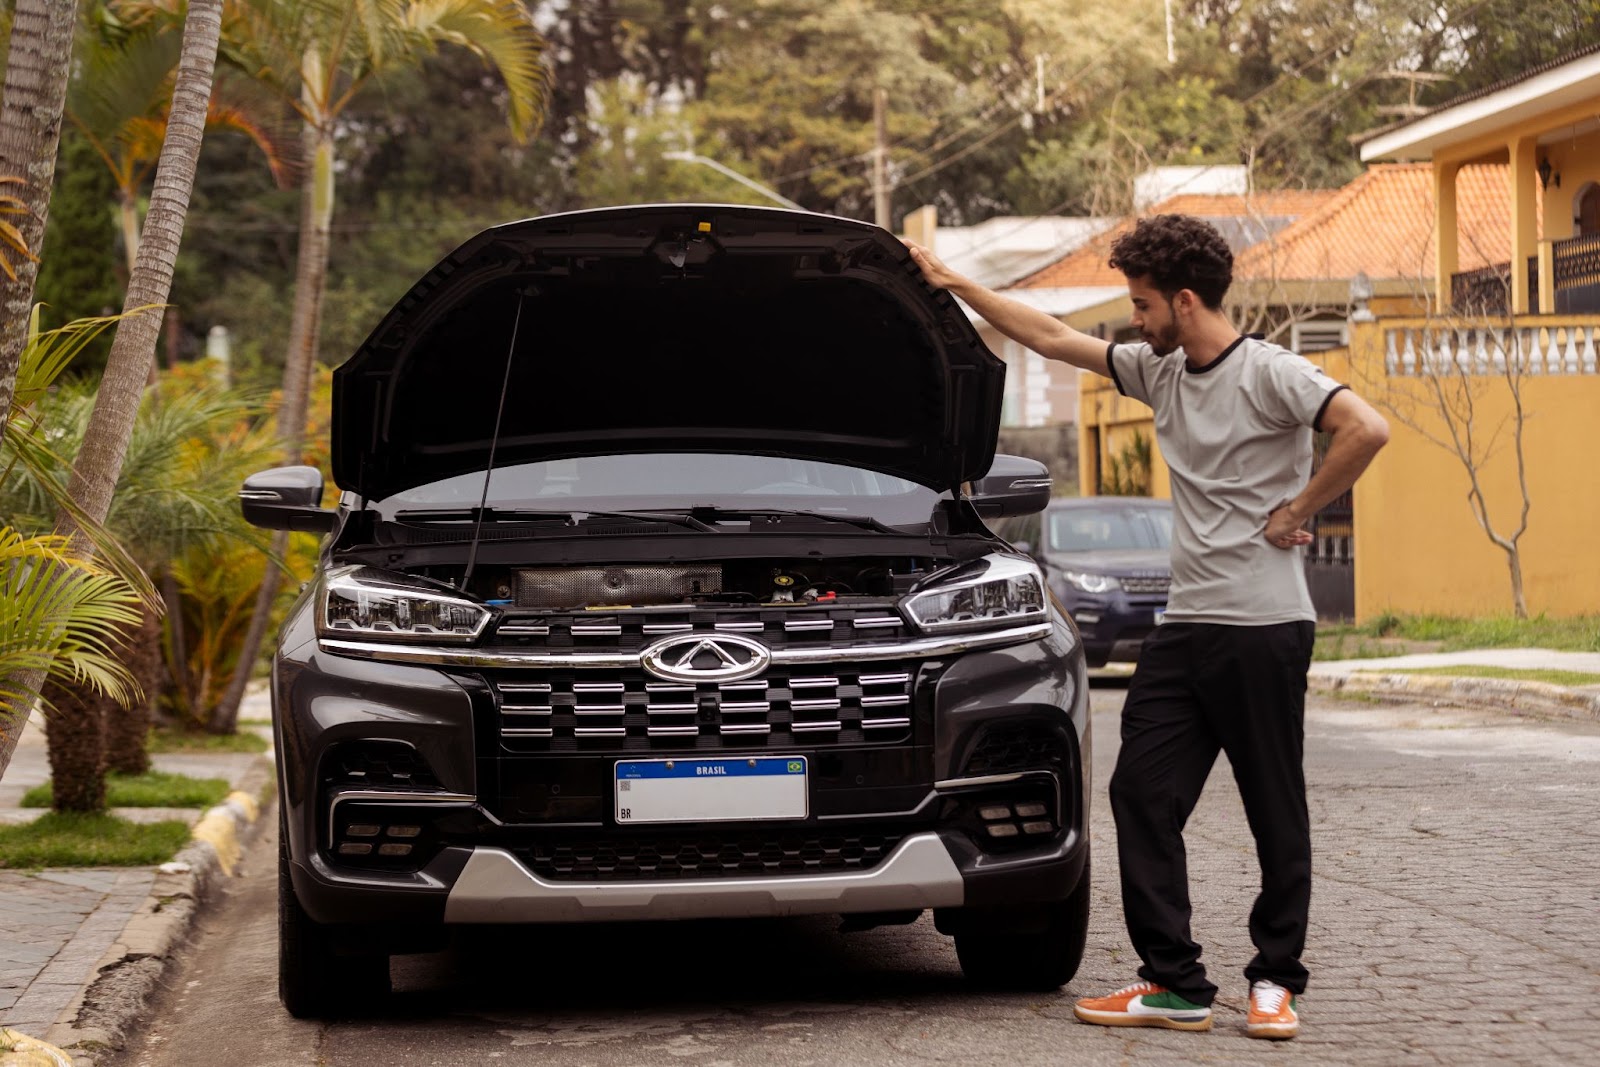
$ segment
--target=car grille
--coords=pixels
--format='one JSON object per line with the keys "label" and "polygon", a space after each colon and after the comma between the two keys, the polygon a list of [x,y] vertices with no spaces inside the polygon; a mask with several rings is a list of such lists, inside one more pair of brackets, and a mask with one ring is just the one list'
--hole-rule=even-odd
{"label": "car grille", "polygon": [[911,737],[914,663],[873,663],[854,667],[800,667],[772,670],[762,677],[736,682],[691,684],[659,681],[640,669],[567,671],[507,674],[490,680],[499,698],[501,743],[509,750],[534,752],[577,748],[639,750],[654,748],[741,749],[844,743],[898,743]]}
{"label": "car grille", "polygon": [[1170,576],[1160,577],[1121,577],[1119,581],[1125,591],[1134,594],[1165,594],[1169,592],[1171,582]]}
{"label": "car grille", "polygon": [[834,608],[825,607],[728,609],[716,608],[658,611],[552,613],[513,613],[503,617],[486,642],[492,648],[574,649],[585,652],[635,651],[667,636],[692,632],[735,633],[758,639],[772,649],[822,647],[839,644],[858,646],[891,643],[906,639],[905,621],[888,605],[870,607]]}
{"label": "car grille", "polygon": [[679,831],[635,836],[543,842],[514,851],[536,876],[553,881],[609,881],[707,879],[837,873],[871,870],[902,841],[902,837],[884,834],[828,835],[799,832],[792,833],[735,831],[723,834]]}

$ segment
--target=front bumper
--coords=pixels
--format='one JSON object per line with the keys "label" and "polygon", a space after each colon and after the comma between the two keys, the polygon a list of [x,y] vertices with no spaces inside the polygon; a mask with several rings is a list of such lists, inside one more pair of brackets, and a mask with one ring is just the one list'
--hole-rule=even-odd
{"label": "front bumper", "polygon": [[[816,769],[811,816],[799,822],[683,826],[687,859],[678,863],[650,832],[616,825],[610,811],[611,764],[636,740],[630,681],[626,739],[562,742],[563,712],[554,716],[557,738],[538,749],[501,728],[507,719],[492,692],[506,677],[477,665],[379,663],[304,644],[285,643],[274,675],[281,785],[295,894],[312,919],[327,924],[419,926],[907,912],[929,908],[1000,907],[1065,899],[1077,886],[1087,853],[1088,718],[1082,659],[1064,617],[1044,640],[925,659],[912,692],[910,733],[903,742],[847,738],[822,746],[796,736],[773,748],[773,754],[807,755]],[[986,837],[976,806],[1022,795],[1050,800],[1057,826],[1049,833],[999,843]],[[338,853],[350,823],[415,826],[416,853],[386,869],[376,850],[349,858]],[[374,788],[378,764],[364,766],[365,788],[328,777],[337,752],[373,743],[414,753],[416,764],[389,764],[390,781]],[[840,838],[872,852],[871,862],[838,863]],[[736,852],[746,836],[760,838],[743,860],[716,865],[720,849]],[[856,699],[849,668],[833,668],[845,704]],[[783,862],[760,864],[781,837]],[[1061,756],[1041,765],[1041,745]],[[388,841],[387,828],[361,840]],[[791,837],[805,838],[798,852],[787,847]]]}

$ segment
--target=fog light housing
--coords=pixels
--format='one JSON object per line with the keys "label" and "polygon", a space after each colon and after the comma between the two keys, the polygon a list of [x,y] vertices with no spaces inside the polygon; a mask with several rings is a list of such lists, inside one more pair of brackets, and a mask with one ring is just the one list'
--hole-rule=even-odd
{"label": "fog light housing", "polygon": [[1018,836],[1019,831],[1015,824],[1009,823],[992,823],[985,828],[991,837],[1000,838],[1009,838]]}
{"label": "fog light housing", "polygon": [[979,814],[982,819],[989,821],[1009,818],[1012,814],[1010,808],[1005,805],[979,807]]}
{"label": "fog light housing", "polygon": [[1046,815],[1047,809],[1043,803],[1018,803],[1015,808],[1017,816],[1024,818],[1037,818]]}

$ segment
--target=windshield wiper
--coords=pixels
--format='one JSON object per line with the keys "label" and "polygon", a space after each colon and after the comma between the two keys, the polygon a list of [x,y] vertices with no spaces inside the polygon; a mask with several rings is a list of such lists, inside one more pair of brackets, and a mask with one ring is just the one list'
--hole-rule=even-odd
{"label": "windshield wiper", "polygon": [[423,509],[405,509],[394,512],[394,517],[423,521],[481,521],[490,523],[542,519],[557,519],[575,526],[592,519],[666,523],[704,532],[716,532],[713,527],[691,515],[668,512],[570,510],[506,509],[487,507],[481,508]]}
{"label": "windshield wiper", "polygon": [[852,525],[862,529],[892,533],[904,533],[871,516],[832,514],[799,509],[761,508],[734,508],[710,506],[700,506],[689,509],[691,517],[707,522],[734,520],[782,520],[793,519]]}

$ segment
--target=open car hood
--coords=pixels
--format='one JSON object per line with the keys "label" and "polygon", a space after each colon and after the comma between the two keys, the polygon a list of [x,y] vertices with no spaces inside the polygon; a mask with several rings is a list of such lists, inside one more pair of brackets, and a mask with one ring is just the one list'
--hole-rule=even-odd
{"label": "open car hood", "polygon": [[740,206],[650,205],[585,211],[530,219],[489,229],[461,245],[411,288],[333,378],[332,475],[339,486],[374,500],[428,482],[489,467],[527,462],[599,454],[641,452],[727,452],[797,457],[876,469],[943,491],[983,475],[993,461],[1005,367],[983,344],[953,298],[925,284],[903,244],[882,228],[826,215]]}

